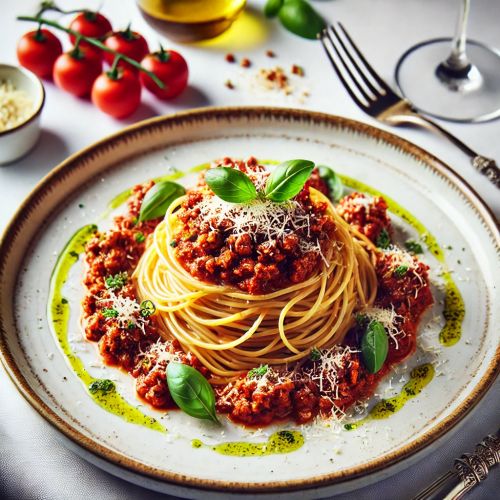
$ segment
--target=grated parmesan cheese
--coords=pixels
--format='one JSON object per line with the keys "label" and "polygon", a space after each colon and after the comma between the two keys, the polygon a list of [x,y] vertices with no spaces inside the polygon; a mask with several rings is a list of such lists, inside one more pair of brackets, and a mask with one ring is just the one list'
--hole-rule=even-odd
{"label": "grated parmesan cheese", "polygon": [[108,298],[99,299],[99,302],[105,302],[109,308],[116,310],[118,314],[116,318],[120,328],[126,329],[132,323],[144,332],[144,325],[148,322],[140,315],[141,309],[140,305],[137,301],[125,296],[117,295],[114,291],[110,289]]}
{"label": "grated parmesan cheese", "polygon": [[31,115],[33,111],[33,102],[25,91],[17,89],[10,80],[0,80],[0,132],[2,132],[14,128],[27,120]]}

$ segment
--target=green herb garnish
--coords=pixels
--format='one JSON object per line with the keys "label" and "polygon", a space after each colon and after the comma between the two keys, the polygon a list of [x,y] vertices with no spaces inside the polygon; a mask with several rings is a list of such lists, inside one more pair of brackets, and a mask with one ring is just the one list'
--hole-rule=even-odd
{"label": "green herb garnish", "polygon": [[88,388],[90,393],[94,394],[101,391],[104,395],[115,390],[115,384],[111,380],[107,379],[98,379],[89,384]]}
{"label": "green herb garnish", "polygon": [[141,232],[137,232],[135,235],[135,241],[139,243],[143,243],[144,242],[146,238],[144,234]]}
{"label": "green herb garnish", "polygon": [[199,371],[188,365],[172,361],[168,365],[166,374],[168,387],[172,397],[181,410],[194,418],[205,419],[218,423],[215,410],[215,395],[212,387],[204,376]]}
{"label": "green herb garnish", "polygon": [[268,372],[269,368],[270,367],[266,364],[267,365],[261,365],[258,367],[251,369],[248,373],[246,377],[250,379],[261,378]]}
{"label": "green herb garnish", "polygon": [[151,316],[156,311],[156,307],[152,301],[150,300],[145,300],[141,302],[140,307],[140,312],[141,316],[146,317],[144,318]]}
{"label": "green herb garnish", "polygon": [[297,159],[284,162],[274,168],[267,180],[265,190],[265,197],[275,202],[283,202],[296,196],[302,189],[315,166],[313,162],[306,160]]}
{"label": "green herb garnish", "polygon": [[174,200],[185,194],[185,188],[179,184],[169,181],[164,181],[156,184],[147,192],[142,202],[139,217],[140,222],[151,220],[164,216],[168,208]]}
{"label": "green herb garnish", "polygon": [[61,300],[61,303],[64,304],[68,304],[68,300],[67,299],[63,297]]}
{"label": "green herb garnish", "polygon": [[390,236],[388,232],[385,228],[383,228],[380,233],[376,240],[376,246],[382,249],[387,249],[391,243]]}
{"label": "green herb garnish", "polygon": [[339,176],[335,173],[333,169],[329,167],[321,164],[318,168],[319,174],[322,180],[327,184],[329,191],[330,199],[335,202],[338,202],[342,198],[343,194],[344,188]]}
{"label": "green herb garnish", "polygon": [[278,14],[283,4],[283,0],[267,0],[267,1],[264,7],[264,12],[265,16],[269,18],[276,17]]}
{"label": "green herb garnish", "polygon": [[380,322],[373,320],[368,325],[361,341],[361,351],[364,363],[370,373],[377,373],[382,367],[387,357],[389,344],[388,341],[388,337],[384,327]]}
{"label": "green herb garnish", "polygon": [[227,167],[217,167],[207,171],[205,175],[205,180],[207,184],[218,197],[225,201],[232,203],[247,203],[253,200],[257,197],[257,192],[255,186],[247,175],[239,170]]}
{"label": "green herb garnish", "polygon": [[394,275],[398,277],[403,277],[407,272],[409,268],[409,266],[405,264],[401,265],[399,265],[394,271]]}
{"label": "green herb garnish", "polygon": [[117,318],[119,315],[118,311],[116,309],[112,308],[106,308],[106,307],[102,309],[102,313],[105,318]]}
{"label": "green herb garnish", "polygon": [[407,250],[415,254],[421,254],[423,253],[423,249],[421,244],[413,240],[408,240],[405,242],[405,246]]}
{"label": "green herb garnish", "polygon": [[279,11],[279,18],[282,24],[286,29],[299,36],[310,39],[316,39],[318,35],[325,27],[325,23],[323,19],[307,1],[303,0],[285,0]]}
{"label": "green herb garnish", "polygon": [[128,280],[128,276],[126,272],[122,272],[115,275],[111,275],[107,277],[106,276],[105,283],[106,287],[110,289],[117,289],[122,287],[126,284]]}
{"label": "green herb garnish", "polygon": [[173,240],[174,241],[171,241],[169,245],[173,248],[176,248],[177,246],[177,242]]}
{"label": "green herb garnish", "polygon": [[321,352],[318,348],[314,347],[313,347],[310,352],[310,359],[313,361],[317,361],[321,359]]}
{"label": "green herb garnish", "polygon": [[365,314],[360,313],[356,313],[355,318],[356,321],[359,326],[365,327],[369,321],[369,317]]}

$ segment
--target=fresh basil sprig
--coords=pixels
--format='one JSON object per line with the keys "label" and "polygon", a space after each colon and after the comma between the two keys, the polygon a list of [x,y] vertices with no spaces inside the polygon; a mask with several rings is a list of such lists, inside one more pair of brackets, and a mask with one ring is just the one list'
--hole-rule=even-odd
{"label": "fresh basil sprig", "polygon": [[380,322],[373,320],[368,325],[361,341],[361,351],[364,363],[370,373],[377,373],[382,367],[387,357],[389,344],[388,341],[388,337],[384,327]]}
{"label": "fresh basil sprig", "polygon": [[146,193],[141,206],[139,217],[139,221],[142,222],[158,218],[164,216],[171,203],[176,199],[185,194],[185,188],[179,184],[169,181],[164,181],[156,184]]}
{"label": "fresh basil sprig", "polygon": [[306,0],[285,0],[279,10],[279,18],[282,24],[286,29],[299,36],[310,39],[316,39],[318,34],[322,31],[325,26],[324,20]]}
{"label": "fresh basil sprig", "polygon": [[324,165],[319,165],[318,169],[320,177],[327,185],[329,190],[330,197],[332,201],[337,202],[341,199],[343,195],[344,189],[342,182],[339,177],[332,168]]}
{"label": "fresh basil sprig", "polygon": [[195,418],[209,420],[218,423],[215,410],[215,395],[212,387],[203,375],[199,371],[188,365],[172,361],[168,364],[167,371],[167,382],[170,393],[175,402],[183,412]]}
{"label": "fresh basil sprig", "polygon": [[267,0],[267,1],[264,8],[264,13],[266,17],[271,18],[277,16],[283,4],[283,0]]}
{"label": "fresh basil sprig", "polygon": [[300,192],[315,166],[313,161],[297,159],[284,162],[276,167],[267,179],[265,190],[265,197],[276,202],[283,202],[295,196]]}
{"label": "fresh basil sprig", "polygon": [[217,167],[207,171],[205,175],[205,180],[207,184],[218,197],[225,201],[233,203],[247,203],[253,200],[257,197],[257,192],[255,187],[247,175],[239,170],[227,167]]}

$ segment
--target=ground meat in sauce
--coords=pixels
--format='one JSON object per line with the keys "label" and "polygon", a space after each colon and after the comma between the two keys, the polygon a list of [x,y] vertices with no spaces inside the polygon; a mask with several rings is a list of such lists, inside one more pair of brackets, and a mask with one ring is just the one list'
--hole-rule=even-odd
{"label": "ground meat in sauce", "polygon": [[[318,415],[329,416],[334,412],[345,411],[355,402],[370,396],[379,380],[386,375],[392,364],[399,362],[414,351],[416,342],[416,329],[421,316],[432,302],[426,265],[415,260],[416,267],[400,277],[394,275],[394,263],[390,253],[381,253],[378,257],[376,268],[379,284],[376,306],[393,308],[402,317],[401,327],[405,334],[398,339],[398,345],[391,339],[389,343],[389,353],[383,368],[375,375],[367,372],[358,353],[350,353],[344,369],[339,370],[338,396],[334,399],[320,390],[318,383],[306,375],[314,366],[314,361],[309,361],[294,374],[264,381],[243,377],[224,386],[215,386],[217,411],[228,415],[233,421],[249,425],[265,425],[284,419],[292,419],[299,423],[309,422]],[[110,293],[105,282],[106,277],[123,272],[131,274],[145,248],[143,238],[136,238],[139,233],[146,237],[154,231],[159,219],[142,223],[137,222],[142,198],[154,183],[150,182],[135,187],[128,203],[129,211],[127,215],[115,218],[115,226],[110,232],[98,234],[87,246],[85,258],[87,269],[84,280],[87,292],[83,302],[83,321],[87,340],[98,342],[100,351],[105,362],[128,370],[136,379],[137,394],[156,409],[170,409],[176,407],[168,390],[166,371],[169,358],[193,366],[209,379],[211,373],[190,353],[184,354],[177,341],[161,341],[153,318],[142,327],[120,328],[115,319],[104,317],[102,310]],[[318,261],[299,258],[293,253],[297,243],[294,238],[286,238],[279,248],[259,259],[253,242],[247,238],[236,239],[228,244],[221,235],[203,231],[195,240],[200,243],[199,247],[186,245],[181,252],[193,252],[204,264],[207,273],[226,279],[233,279],[247,290],[260,290],[249,285],[256,276],[272,281],[276,275],[272,265],[278,266],[293,255],[293,273],[287,276],[288,280],[303,280]],[[339,212],[347,221],[374,242],[384,228],[391,234],[385,201],[376,197],[367,209],[366,203],[355,207],[351,200],[364,195],[352,194],[340,201]],[[325,194],[329,191],[315,170],[308,183]],[[134,286],[128,281],[124,286],[113,292],[136,300]],[[242,167],[242,163],[225,158],[221,163],[241,168],[258,168],[257,160],[251,159]],[[360,333],[355,327],[347,336],[345,342],[355,348],[360,342]],[[309,203],[307,190],[300,192],[301,203]],[[321,206],[318,215],[318,231],[325,230],[321,224],[322,210]],[[216,265],[211,261],[215,253],[220,260]],[[223,275],[223,269],[232,269],[232,275]]]}
{"label": "ground meat in sauce", "polygon": [[[300,283],[310,277],[321,261],[321,254],[317,251],[303,251],[300,243],[301,239],[318,243],[326,253],[334,234],[335,227],[332,220],[326,213],[327,203],[312,203],[310,196],[309,187],[314,187],[324,193],[328,193],[328,189],[315,170],[303,189],[294,199],[306,214],[311,215],[311,223],[309,227],[296,230],[291,228],[288,234],[269,242],[264,233],[234,235],[231,222],[228,218],[218,223],[215,219],[199,221],[199,204],[214,195],[201,178],[197,189],[188,191],[187,198],[177,213],[177,218],[183,225],[176,235],[173,243],[177,259],[190,274],[203,281],[234,286],[250,294],[261,294],[280,289],[295,283]],[[260,183],[257,173],[266,172],[264,167],[260,166],[255,158],[251,158],[245,162],[225,158],[219,163],[224,166],[234,168],[246,173],[255,184]]]}
{"label": "ground meat in sauce", "polygon": [[383,229],[392,234],[391,224],[390,219],[387,213],[387,203],[382,197],[378,196],[372,199],[361,193],[354,192],[342,198],[339,202],[337,209],[338,213],[353,227],[372,241],[375,244]]}

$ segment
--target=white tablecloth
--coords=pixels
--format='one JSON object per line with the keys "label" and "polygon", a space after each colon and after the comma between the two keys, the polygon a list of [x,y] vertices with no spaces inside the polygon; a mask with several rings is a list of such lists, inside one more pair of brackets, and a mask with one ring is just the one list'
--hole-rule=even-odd
{"label": "white tablecloth", "polygon": [[[160,103],[147,95],[141,107],[125,124],[155,115],[206,105],[264,104],[302,107],[334,113],[374,123],[354,106],[334,76],[318,43],[300,39],[286,32],[275,22],[265,22],[261,16],[262,1],[248,1],[250,7],[237,28],[218,41],[202,45],[180,46],[168,45],[181,51],[190,63],[190,88],[173,103]],[[168,497],[132,485],[105,473],[74,455],[61,444],[57,433],[20,396],[2,368],[0,368],[0,498],[19,499],[156,499]],[[368,58],[388,81],[393,81],[393,69],[400,54],[410,45],[426,39],[452,34],[459,2],[455,0],[337,0],[315,2],[315,6],[328,18],[342,20]],[[47,99],[42,121],[43,131],[37,147],[26,157],[13,165],[0,168],[0,231],[4,228],[20,202],[42,176],[71,153],[121,128],[124,124],[99,113],[90,103],[65,94],[49,83],[46,87]],[[468,451],[485,435],[496,431],[500,423],[500,384],[498,381],[451,439],[439,444],[429,457],[411,468],[376,484],[343,496],[347,499],[408,499],[451,465],[453,459]],[[306,72],[304,83],[312,94],[304,102],[261,94],[250,89],[249,73],[225,62],[224,55],[228,52],[249,57],[255,66],[272,64],[263,52],[269,48],[277,53],[276,63],[286,67],[296,64],[303,66]],[[399,134],[427,149],[451,165],[477,190],[498,217],[500,213],[500,193],[469,166],[467,158],[443,140],[420,130],[400,129]],[[37,2],[29,0],[2,0],[0,4],[0,61],[15,63],[15,43],[22,33],[34,27],[14,20],[16,15],[33,13]],[[472,3],[470,22],[470,37],[500,47],[500,2],[496,0],[479,0]],[[454,133],[483,154],[500,160],[500,121],[474,125],[445,124]],[[129,21],[155,45],[161,38],[144,23],[132,0],[106,0],[102,10],[117,27],[125,27]],[[491,499],[500,497],[500,472],[498,468],[486,482],[471,493],[468,498]],[[59,2],[66,7],[98,7],[100,1],[67,0]],[[223,86],[228,77],[238,83],[239,88],[232,91]]]}

